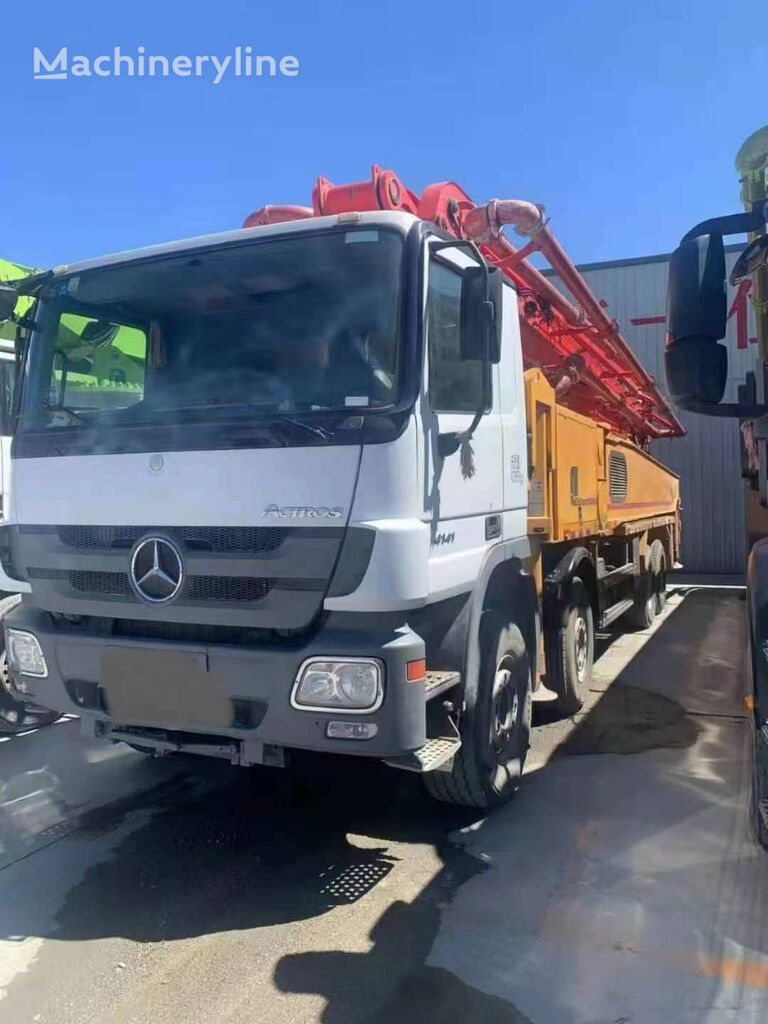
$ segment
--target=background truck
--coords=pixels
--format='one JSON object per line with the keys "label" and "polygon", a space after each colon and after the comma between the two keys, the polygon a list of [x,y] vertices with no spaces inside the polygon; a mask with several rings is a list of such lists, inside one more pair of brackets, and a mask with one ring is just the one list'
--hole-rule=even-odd
{"label": "background truck", "polygon": [[[10,470],[10,450],[12,427],[12,406],[16,368],[14,344],[16,326],[11,320],[0,324],[0,522],[4,518],[8,496],[8,481]],[[0,734],[17,733],[52,722],[60,716],[56,713],[14,698],[4,645],[0,643]],[[0,282],[19,279],[32,273],[31,269],[0,258]],[[13,596],[0,597],[0,619],[18,603],[18,598]],[[29,300],[21,299],[16,305],[16,312],[20,313],[29,306]]]}
{"label": "background truck", "polygon": [[[752,134],[740,148],[736,161],[745,212],[712,218],[695,226],[685,235],[670,262],[665,362],[669,393],[678,406],[703,415],[734,417],[741,419],[743,473],[747,481],[746,532],[750,549],[747,570],[748,631],[747,648],[752,690],[749,700],[754,716],[754,819],[759,841],[768,848],[768,619],[768,371],[768,234],[765,226],[768,215],[768,125]],[[748,243],[731,270],[730,284],[748,290],[755,318],[757,353],[754,372],[749,372],[739,390],[739,402],[723,402],[728,374],[728,352],[720,342],[726,334],[726,277],[723,237],[747,233]]]}
{"label": "background truck", "polygon": [[[5,624],[14,685],[30,699],[80,715],[86,732],[151,752],[208,754],[239,764],[283,765],[292,748],[357,755],[420,773],[437,798],[482,807],[502,801],[517,787],[528,747],[532,699],[555,698],[567,714],[580,709],[590,682],[595,629],[625,614],[646,627],[663,605],[665,574],[679,553],[678,479],[644,451],[651,439],[683,433],[671,410],[550,232],[541,207],[516,200],[477,205],[454,183],[433,184],[418,197],[391,172],[375,167],[370,180],[340,187],[318,178],[311,207],[265,207],[248,218],[243,229],[86,262],[29,278],[19,289],[34,299],[33,320],[17,324],[23,376],[12,455],[12,512],[2,542],[2,584],[24,596]],[[544,254],[571,294],[567,298],[526,260],[533,250]],[[502,236],[509,223],[528,239],[519,251]],[[6,289],[6,315],[18,296]]]}

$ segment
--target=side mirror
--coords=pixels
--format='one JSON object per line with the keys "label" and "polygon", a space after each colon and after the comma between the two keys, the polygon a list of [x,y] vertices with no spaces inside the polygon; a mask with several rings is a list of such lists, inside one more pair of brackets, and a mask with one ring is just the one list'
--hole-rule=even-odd
{"label": "side mirror", "polygon": [[734,265],[730,277],[730,284],[734,286],[744,279],[750,276],[760,268],[768,263],[768,235],[761,235],[748,244],[745,249],[741,252]]}
{"label": "side mirror", "polygon": [[727,312],[725,281],[725,259],[722,235],[703,235],[682,242],[670,259],[668,286],[667,337],[665,355],[667,387],[674,402],[684,408],[700,403],[717,404],[723,398],[727,377],[727,350],[718,343],[726,334]]}
{"label": "side mirror", "polygon": [[503,272],[497,268],[490,268],[488,272],[489,299],[492,305],[492,312],[493,318],[489,333],[489,356],[491,363],[498,364],[501,358],[503,288]]}
{"label": "side mirror", "polygon": [[503,280],[501,271],[483,266],[473,266],[463,271],[462,276],[461,310],[460,317],[461,359],[466,360],[484,360],[488,351],[491,363],[498,363],[500,359],[502,318],[501,313]]}
{"label": "side mirror", "polygon": [[0,323],[7,321],[13,318],[14,313],[19,296],[15,288],[0,282]]}

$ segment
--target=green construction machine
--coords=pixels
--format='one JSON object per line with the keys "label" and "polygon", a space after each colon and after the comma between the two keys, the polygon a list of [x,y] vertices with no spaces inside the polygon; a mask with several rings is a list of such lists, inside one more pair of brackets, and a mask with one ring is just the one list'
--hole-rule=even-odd
{"label": "green construction machine", "polygon": [[[0,323],[0,517],[4,518],[7,512],[10,451],[12,403],[15,374],[15,345],[16,324],[11,320]],[[0,735],[18,733],[52,723],[60,716],[56,713],[18,700],[14,697],[3,644],[0,638]],[[0,258],[0,282],[16,280],[34,273],[34,269]],[[16,595],[0,593],[0,619],[21,599]],[[16,311],[18,315],[23,314],[30,303],[29,299],[21,298],[17,304]]]}

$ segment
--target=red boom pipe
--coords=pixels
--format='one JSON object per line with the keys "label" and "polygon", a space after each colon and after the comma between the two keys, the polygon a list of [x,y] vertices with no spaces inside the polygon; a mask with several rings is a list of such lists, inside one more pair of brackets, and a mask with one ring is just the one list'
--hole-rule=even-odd
{"label": "red boom pipe", "polygon": [[243,224],[243,228],[248,228],[270,224],[282,223],[312,217],[314,212],[311,207],[284,205],[273,205],[263,207],[248,216]]}
{"label": "red boom pipe", "polygon": [[[601,344],[614,354],[627,360],[642,383],[651,390],[651,394],[637,393],[636,397],[649,406],[660,403],[668,409],[671,417],[670,427],[681,429],[677,420],[656,388],[654,379],[645,369],[620,336],[614,322],[610,319],[556,239],[546,226],[542,208],[523,200],[493,200],[482,206],[469,210],[465,216],[463,226],[467,235],[481,244],[503,241],[501,232],[504,225],[512,225],[521,235],[529,235],[535,237],[535,247],[544,255],[563,283],[577,300],[601,335]],[[658,416],[650,417],[647,409],[641,421],[648,426],[650,419],[660,420]],[[525,276],[529,278],[531,269],[541,277],[530,264],[525,263]]]}

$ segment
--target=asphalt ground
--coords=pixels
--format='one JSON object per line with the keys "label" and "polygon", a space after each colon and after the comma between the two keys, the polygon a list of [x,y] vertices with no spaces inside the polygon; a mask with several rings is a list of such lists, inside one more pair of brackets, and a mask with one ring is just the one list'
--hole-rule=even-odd
{"label": "asphalt ground", "polygon": [[752,838],[749,814],[751,734],[743,704],[743,592],[682,586],[672,591],[666,611],[649,631],[601,635],[593,691],[582,715],[564,721],[539,704],[526,777],[514,801],[486,817],[433,804],[413,775],[355,761],[302,758],[292,771],[235,769],[219,763],[147,758],[124,747],[81,739],[77,719],[0,742],[0,1021],[92,1024],[96,1022],[258,1022],[522,1024],[757,1024],[768,1019],[768,860]]}

